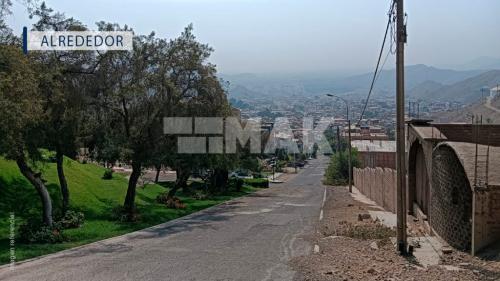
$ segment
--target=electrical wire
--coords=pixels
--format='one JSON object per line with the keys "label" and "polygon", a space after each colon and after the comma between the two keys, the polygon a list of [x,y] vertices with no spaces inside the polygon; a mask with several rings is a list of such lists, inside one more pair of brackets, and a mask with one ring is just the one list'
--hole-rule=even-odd
{"label": "electrical wire", "polygon": [[376,81],[380,73],[380,68],[379,68],[383,53],[387,39],[387,35],[391,29],[391,46],[386,58],[383,64],[384,66],[390,53],[392,53],[393,46],[395,37],[394,34],[394,13],[395,1],[393,0],[390,7],[388,14],[389,18],[387,23],[383,41],[379,54],[378,59],[374,73],[369,91],[359,119],[356,125],[359,126],[362,120],[368,104],[370,98]]}

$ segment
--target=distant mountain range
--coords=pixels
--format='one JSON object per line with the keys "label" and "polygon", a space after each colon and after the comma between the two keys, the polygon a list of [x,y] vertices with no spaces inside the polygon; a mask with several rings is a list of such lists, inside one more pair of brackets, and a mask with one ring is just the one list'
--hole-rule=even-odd
{"label": "distant mountain range", "polygon": [[444,85],[431,81],[426,81],[413,88],[408,92],[408,96],[414,98],[428,100],[432,99],[436,100],[449,101],[449,100],[458,101],[465,103],[471,103],[476,101],[482,97],[482,95],[489,95],[489,91],[481,92],[481,88],[492,88],[500,84],[500,70],[491,70],[449,85]]}
{"label": "distant mountain range", "polygon": [[[341,78],[331,76],[327,74],[309,75],[259,75],[255,74],[223,75],[222,78],[230,82],[230,97],[237,98],[253,98],[261,96],[281,97],[286,96],[311,96],[323,94],[327,92],[339,94],[347,94],[362,97],[366,94],[369,88],[373,73],[368,73]],[[500,70],[477,69],[473,70],[461,70],[443,69],[420,64],[405,67],[405,72],[407,95],[412,98],[423,99],[455,100],[465,102],[472,102],[481,97],[480,89],[485,86],[492,87],[500,82]],[[373,96],[382,95],[389,96],[395,94],[395,69],[381,71],[374,88]],[[486,65],[486,59],[469,64]],[[496,60],[490,59],[491,65],[496,65]]]}

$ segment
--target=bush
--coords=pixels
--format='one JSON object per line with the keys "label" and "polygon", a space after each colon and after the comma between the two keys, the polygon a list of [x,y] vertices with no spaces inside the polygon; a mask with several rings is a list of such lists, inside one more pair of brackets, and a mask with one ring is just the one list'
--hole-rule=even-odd
{"label": "bush", "polygon": [[229,180],[229,184],[237,191],[241,191],[242,188],[244,183],[244,180],[240,178],[232,178]]}
{"label": "bush", "polygon": [[269,188],[269,180],[266,178],[256,178],[252,179],[243,179],[244,183],[253,187],[262,188]]}
{"label": "bush", "polygon": [[197,200],[205,200],[210,198],[210,196],[205,192],[201,190],[195,190],[192,195],[192,199],[193,198]]}
{"label": "bush", "polygon": [[179,198],[175,197],[169,198],[168,196],[168,192],[165,192],[157,196],[156,200],[158,203],[165,204],[168,208],[177,209],[182,209],[186,208],[186,206]]}
{"label": "bush", "polygon": [[256,180],[257,179],[267,178],[268,177],[264,174],[260,173],[254,173],[253,176]]}
{"label": "bush", "polygon": [[70,210],[68,210],[65,215],[59,222],[62,228],[67,229],[80,227],[84,222],[84,215],[82,212],[78,212]]}
{"label": "bush", "polygon": [[106,169],[103,175],[102,179],[109,180],[113,178],[113,170],[108,168],[109,169]]}
{"label": "bush", "polygon": [[[346,185],[348,182],[349,173],[348,168],[349,164],[348,157],[348,150],[338,153],[336,153],[332,156],[328,167],[325,172],[325,184],[334,185]],[[358,154],[356,149],[352,149],[351,160],[352,168],[359,166]]]}
{"label": "bush", "polygon": [[55,222],[52,227],[45,225],[38,220],[33,219],[29,219],[26,223],[22,224],[19,228],[19,237],[20,241],[27,243],[60,243],[66,240],[65,236],[64,236],[62,231],[62,227],[59,223]]}

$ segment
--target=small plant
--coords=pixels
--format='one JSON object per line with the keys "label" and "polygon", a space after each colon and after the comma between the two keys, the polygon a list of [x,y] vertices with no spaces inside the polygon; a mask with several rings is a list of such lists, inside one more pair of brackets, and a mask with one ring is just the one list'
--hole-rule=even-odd
{"label": "small plant", "polygon": [[22,224],[19,228],[19,237],[20,241],[27,243],[60,243],[66,240],[65,236],[63,235],[62,228],[60,224],[55,222],[53,226],[49,226],[45,225],[39,221],[34,219],[29,219],[26,223]]}
{"label": "small plant", "polygon": [[107,180],[109,180],[113,178],[113,170],[109,168],[107,168],[104,173],[102,179]]}
{"label": "small plant", "polygon": [[241,191],[242,188],[244,183],[244,180],[240,178],[231,178],[230,181],[230,185],[232,185],[237,192]]}
{"label": "small plant", "polygon": [[64,229],[79,228],[84,222],[84,214],[81,212],[74,211],[70,210],[68,210],[65,215],[64,215],[59,222]]}
{"label": "small plant", "polygon": [[193,198],[197,200],[205,200],[209,198],[210,197],[206,192],[199,190],[197,190],[193,192],[192,197]]}
{"label": "small plant", "polygon": [[168,195],[168,191],[157,196],[156,200],[158,203],[165,204],[168,208],[177,209],[182,209],[186,208],[186,206],[179,198],[175,197],[169,197]]}
{"label": "small plant", "polygon": [[394,230],[383,225],[378,222],[371,222],[364,224],[356,224],[348,223],[344,224],[343,229],[340,234],[343,236],[351,237],[352,238],[364,240],[373,239],[380,239],[385,240],[395,235],[395,231]]}

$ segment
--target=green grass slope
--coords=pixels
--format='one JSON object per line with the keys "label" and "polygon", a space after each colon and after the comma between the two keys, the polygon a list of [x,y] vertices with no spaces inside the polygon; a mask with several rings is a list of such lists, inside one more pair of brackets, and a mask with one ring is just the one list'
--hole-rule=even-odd
{"label": "green grass slope", "polygon": [[[82,211],[85,215],[85,222],[83,226],[77,229],[70,229],[64,231],[70,241],[58,244],[29,244],[15,243],[15,256],[17,261],[62,250],[126,233],[168,221],[217,204],[235,197],[244,195],[255,190],[246,186],[242,192],[233,192],[225,196],[215,196],[205,200],[197,200],[189,197],[179,196],[186,205],[185,209],[179,210],[169,209],[155,201],[157,195],[168,190],[162,185],[150,184],[144,187],[138,187],[136,201],[141,218],[140,222],[132,223],[121,223],[112,219],[112,209],[122,204],[126,193],[127,181],[123,176],[115,174],[113,179],[105,181],[101,178],[104,172],[104,168],[91,164],[82,164],[65,158],[65,173],[69,184],[71,209]],[[14,162],[0,158],[0,264],[8,263],[10,259],[10,218],[13,214],[15,218],[15,229],[29,217],[40,217],[41,205],[39,198],[35,190],[21,174]],[[61,208],[61,199],[55,164],[49,163],[40,167],[48,189],[51,195],[55,211]]]}

